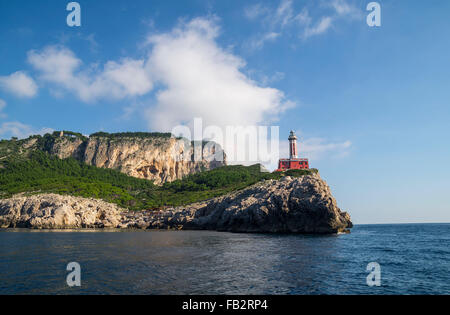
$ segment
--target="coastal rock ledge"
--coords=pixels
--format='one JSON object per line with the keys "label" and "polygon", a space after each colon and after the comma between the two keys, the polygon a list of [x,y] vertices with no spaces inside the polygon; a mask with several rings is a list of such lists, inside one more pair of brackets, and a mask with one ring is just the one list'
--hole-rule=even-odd
{"label": "coastal rock ledge", "polygon": [[0,200],[0,228],[66,229],[81,228],[118,228],[200,230],[209,230],[254,233],[291,233],[314,234],[330,234],[348,231],[352,226],[349,214],[340,210],[327,185],[317,174],[297,178],[285,177],[280,180],[267,180],[231,194],[187,206],[167,209],[163,211],[128,211],[120,208],[116,205],[99,200],[49,194],[26,196],[15,196],[9,199]]}

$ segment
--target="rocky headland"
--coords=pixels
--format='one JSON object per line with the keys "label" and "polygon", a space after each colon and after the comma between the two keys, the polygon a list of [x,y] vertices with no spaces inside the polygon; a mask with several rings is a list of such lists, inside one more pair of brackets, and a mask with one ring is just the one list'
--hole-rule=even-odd
{"label": "rocky headland", "polygon": [[130,211],[100,200],[52,194],[30,195],[17,195],[8,199],[0,200],[0,228],[62,229],[95,228],[146,229],[209,230],[237,232],[260,233],[283,233],[328,234],[348,231],[352,226],[350,216],[339,209],[327,183],[320,178],[319,173],[296,178],[284,177],[280,180],[265,180],[239,191],[206,201],[186,206],[156,211]]}

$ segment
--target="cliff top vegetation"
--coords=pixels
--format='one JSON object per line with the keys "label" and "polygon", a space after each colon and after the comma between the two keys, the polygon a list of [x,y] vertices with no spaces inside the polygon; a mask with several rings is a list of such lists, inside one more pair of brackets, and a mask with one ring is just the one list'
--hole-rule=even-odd
{"label": "cliff top vegetation", "polygon": [[26,158],[6,157],[0,160],[0,199],[7,198],[19,193],[35,194],[40,193],[54,193],[102,199],[132,210],[157,209],[167,206],[179,206],[205,200],[247,187],[262,180],[279,179],[284,176],[302,176],[317,172],[317,170],[306,170],[288,171],[284,173],[261,173],[259,164],[251,166],[227,166],[191,175],[179,180],[159,186],[154,185],[151,181],[132,177],[115,170],[99,168],[88,165],[72,158],[61,160],[43,151],[33,151]]}

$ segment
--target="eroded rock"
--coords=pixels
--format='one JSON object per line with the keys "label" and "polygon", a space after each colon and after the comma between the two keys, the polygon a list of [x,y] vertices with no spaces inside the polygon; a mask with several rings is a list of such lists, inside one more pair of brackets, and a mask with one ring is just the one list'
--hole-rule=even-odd
{"label": "eroded rock", "polygon": [[89,228],[114,228],[118,226],[122,219],[122,209],[115,205],[99,200],[53,194],[42,194],[44,195],[24,196],[18,196],[4,200],[0,200],[0,228],[15,228],[54,229]]}
{"label": "eroded rock", "polygon": [[95,136],[84,140],[77,138],[66,137],[58,138],[50,149],[50,153],[62,159],[72,157],[91,165],[98,167],[115,169],[133,177],[148,179],[157,184],[173,181],[198,172],[212,169],[226,165],[226,157],[222,150],[216,154],[215,147],[200,146],[199,160],[192,159],[194,148],[191,143],[174,138],[151,137],[145,138],[122,137],[112,138]]}

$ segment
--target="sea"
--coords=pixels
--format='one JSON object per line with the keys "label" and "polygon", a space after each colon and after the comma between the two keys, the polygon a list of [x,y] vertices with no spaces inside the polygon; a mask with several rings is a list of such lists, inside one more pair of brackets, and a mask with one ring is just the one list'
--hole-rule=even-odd
{"label": "sea", "polygon": [[[281,295],[320,295],[367,294],[371,295],[400,294],[412,295],[421,294],[450,294],[450,224],[406,224],[402,225],[356,225],[349,234],[322,236],[300,235],[245,234],[205,231],[60,231],[0,230],[0,294],[106,294],[171,295],[192,294],[207,295],[211,294],[250,295],[270,294]],[[73,273],[79,271],[79,286],[66,279],[75,279]],[[78,265],[79,269],[67,268],[72,261]]]}

